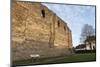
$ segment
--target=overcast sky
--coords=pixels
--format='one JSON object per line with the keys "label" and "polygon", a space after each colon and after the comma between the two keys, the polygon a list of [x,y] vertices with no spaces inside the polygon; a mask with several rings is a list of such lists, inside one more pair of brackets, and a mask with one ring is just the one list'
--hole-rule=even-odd
{"label": "overcast sky", "polygon": [[67,23],[72,32],[73,44],[73,46],[75,46],[79,44],[80,42],[80,38],[81,30],[84,24],[88,24],[93,26],[95,29],[95,6],[87,6],[73,5],[61,4],[57,4],[43,3],[45,5],[51,10],[55,13],[63,20]]}

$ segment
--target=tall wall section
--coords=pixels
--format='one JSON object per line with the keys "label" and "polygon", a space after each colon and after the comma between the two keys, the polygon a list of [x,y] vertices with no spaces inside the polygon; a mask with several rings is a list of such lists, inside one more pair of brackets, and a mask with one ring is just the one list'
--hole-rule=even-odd
{"label": "tall wall section", "polygon": [[68,27],[66,23],[63,21],[54,13],[45,6],[40,3],[32,2],[25,2],[13,1],[12,4],[12,30],[11,28],[12,32],[12,54],[13,58],[11,59],[15,60],[19,60],[28,59],[32,58],[29,56],[32,54],[39,54],[41,58],[46,57],[51,57],[65,55],[70,54],[70,50],[69,52],[68,48],[72,48],[71,33],[71,32]]}

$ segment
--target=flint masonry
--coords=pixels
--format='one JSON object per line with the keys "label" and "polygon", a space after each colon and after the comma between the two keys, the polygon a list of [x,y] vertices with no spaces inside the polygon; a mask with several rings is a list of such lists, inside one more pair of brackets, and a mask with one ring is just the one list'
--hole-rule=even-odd
{"label": "flint masonry", "polygon": [[25,2],[13,1],[12,4],[12,34],[11,33],[12,39],[12,47],[11,45],[12,50],[12,54],[13,58],[11,59],[16,60],[21,60],[28,59],[32,58],[29,56],[32,54],[39,54],[40,56],[40,58],[53,57],[67,55],[71,54],[72,50],[71,51],[72,47],[72,36],[71,31],[67,25],[67,23],[66,23],[60,18],[52,11],[42,4],[41,3],[31,2]]}

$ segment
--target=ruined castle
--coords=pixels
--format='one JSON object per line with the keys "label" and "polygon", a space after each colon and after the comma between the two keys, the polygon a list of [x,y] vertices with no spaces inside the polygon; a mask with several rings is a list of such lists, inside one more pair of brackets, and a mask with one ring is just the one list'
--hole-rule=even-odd
{"label": "ruined castle", "polygon": [[11,43],[12,55],[12,59],[15,60],[21,60],[28,59],[32,58],[29,56],[32,54],[39,54],[40,56],[40,58],[53,57],[67,55],[71,54],[72,50],[71,51],[72,47],[72,36],[71,31],[67,25],[67,23],[66,23],[60,18],[52,11],[42,4],[38,2],[39,3],[35,2],[26,2],[14,1],[13,0],[11,9],[12,15],[11,13],[12,17],[12,23],[11,27],[12,33],[11,32],[12,40],[11,38],[12,44]]}

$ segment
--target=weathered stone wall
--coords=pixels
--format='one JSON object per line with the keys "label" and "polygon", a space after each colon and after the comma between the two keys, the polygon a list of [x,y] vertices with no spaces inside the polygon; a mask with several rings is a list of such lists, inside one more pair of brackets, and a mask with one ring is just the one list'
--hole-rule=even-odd
{"label": "weathered stone wall", "polygon": [[70,50],[69,52],[68,48],[72,48],[72,45],[71,32],[66,23],[62,20],[55,14],[45,6],[40,3],[32,2],[34,3],[30,2],[24,2],[14,1],[16,2],[12,2],[12,54],[13,58],[11,59],[16,60],[20,60],[32,58],[29,56],[32,54],[39,54],[41,58],[46,57],[51,57],[65,55],[70,54]]}

